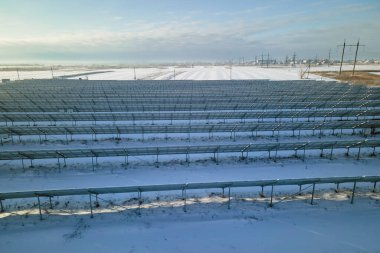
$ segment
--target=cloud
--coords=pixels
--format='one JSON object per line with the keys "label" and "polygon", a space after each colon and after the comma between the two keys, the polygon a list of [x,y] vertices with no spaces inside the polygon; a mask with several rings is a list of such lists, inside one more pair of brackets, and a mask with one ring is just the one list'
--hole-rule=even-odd
{"label": "cloud", "polygon": [[[201,58],[216,59],[236,57],[240,54],[253,56],[262,52],[272,51],[280,55],[297,50],[301,54],[307,55],[308,51],[312,52],[325,49],[334,46],[349,35],[353,34],[366,40],[371,40],[371,47],[379,41],[380,35],[374,32],[380,30],[379,24],[359,19],[349,22],[338,20],[341,15],[368,11],[368,7],[356,4],[352,4],[337,8],[332,8],[323,12],[314,12],[307,9],[299,9],[270,15],[258,16],[250,14],[260,11],[254,8],[230,12],[227,19],[219,19],[196,18],[199,12],[187,12],[180,16],[178,14],[168,19],[149,20],[141,19],[128,20],[127,17],[117,16],[108,16],[109,20],[119,21],[117,27],[108,26],[83,29],[78,28],[68,32],[55,30],[40,34],[24,34],[10,35],[4,34],[0,38],[0,52],[7,57],[39,56],[79,57],[112,57],[159,58],[164,60],[178,58]],[[274,5],[260,6],[261,10],[270,10]],[[222,12],[216,12],[209,15],[222,16],[226,14]],[[241,14],[249,14],[245,17],[240,17]]]}

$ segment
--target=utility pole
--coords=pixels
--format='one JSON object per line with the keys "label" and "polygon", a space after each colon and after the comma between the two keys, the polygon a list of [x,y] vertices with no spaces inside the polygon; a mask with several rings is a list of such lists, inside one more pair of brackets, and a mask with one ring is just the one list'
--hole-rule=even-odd
{"label": "utility pole", "polygon": [[19,71],[18,67],[17,69],[17,72],[18,80],[20,80]]}
{"label": "utility pole", "polygon": [[358,41],[356,45],[355,59],[354,62],[353,70],[352,75],[354,75],[355,71],[356,64],[357,60],[358,48],[361,46],[365,47],[364,46],[366,45],[360,45],[360,39],[358,39]]}
{"label": "utility pole", "polygon": [[292,66],[295,66],[296,62],[295,64],[296,58],[296,53],[294,52],[292,60],[293,64],[292,62]]}
{"label": "utility pole", "polygon": [[356,47],[356,50],[354,63],[352,75],[354,75],[355,71],[356,64],[357,58],[358,48],[361,46],[365,47],[364,46],[366,45],[360,45],[360,39],[356,44],[352,44],[350,45],[346,44],[346,40],[344,40],[344,44],[342,45],[338,45],[338,47],[343,46],[342,55],[341,59],[339,75],[341,74],[342,70],[342,66],[344,57],[345,47]]}
{"label": "utility pole", "polygon": [[328,67],[329,67],[331,63],[330,58],[331,60],[331,47],[329,50],[328,63]]}
{"label": "utility pole", "polygon": [[267,58],[267,69],[269,66],[269,53],[268,51]]}
{"label": "utility pole", "polygon": [[175,81],[176,75],[175,69],[174,68],[174,77],[173,77]]}
{"label": "utility pole", "polygon": [[51,67],[51,71],[52,79],[54,79],[53,70],[52,65]]}
{"label": "utility pole", "polygon": [[136,71],[134,66],[134,80],[136,80]]}
{"label": "utility pole", "polygon": [[342,53],[340,65],[340,68],[339,75],[341,75],[342,66],[343,62],[344,55],[346,44],[346,40],[344,40],[343,48]]}
{"label": "utility pole", "polygon": [[261,59],[261,67],[263,67],[263,54],[262,52]]}

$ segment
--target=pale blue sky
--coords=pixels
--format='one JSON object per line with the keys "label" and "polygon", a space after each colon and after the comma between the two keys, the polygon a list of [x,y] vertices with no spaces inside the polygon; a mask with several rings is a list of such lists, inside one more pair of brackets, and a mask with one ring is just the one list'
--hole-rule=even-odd
{"label": "pale blue sky", "polygon": [[253,59],[257,55],[268,52],[275,57],[282,58],[295,52],[301,57],[327,57],[330,47],[334,58],[340,53],[336,46],[346,38],[348,43],[355,43],[359,37],[367,47],[359,53],[360,57],[380,59],[380,0],[353,1],[347,0],[328,0],[324,1],[300,0],[257,1],[253,0],[97,0],[0,0],[0,62],[27,61],[83,62],[87,61],[126,62],[210,61],[234,59],[243,56],[247,59]]}

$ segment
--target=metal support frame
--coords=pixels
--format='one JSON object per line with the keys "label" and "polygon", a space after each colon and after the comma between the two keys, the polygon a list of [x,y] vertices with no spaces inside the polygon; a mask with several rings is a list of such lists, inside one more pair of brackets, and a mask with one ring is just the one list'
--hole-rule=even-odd
{"label": "metal support frame", "polygon": [[262,184],[261,188],[260,197],[262,198],[266,197],[264,195],[264,187]]}
{"label": "metal support frame", "polygon": [[305,144],[304,149],[302,161],[305,161],[306,150],[306,146]]}
{"label": "metal support frame", "polygon": [[274,185],[271,185],[271,194],[269,207],[273,207],[273,195]]}
{"label": "metal support frame", "polygon": [[231,199],[231,193],[230,195],[231,191],[231,187],[228,187],[228,209],[230,209]]}
{"label": "metal support frame", "polygon": [[158,160],[159,154],[158,149],[157,147],[156,159],[156,163],[155,164],[157,169],[159,166],[159,158]]}
{"label": "metal support frame", "polygon": [[355,203],[354,202],[354,198],[356,187],[356,182],[355,180],[352,192],[351,200],[351,204]]}
{"label": "metal support frame", "polygon": [[4,209],[3,204],[1,198],[0,201],[0,209],[1,207],[0,212],[4,212]]}
{"label": "metal support frame", "polygon": [[374,182],[373,190],[374,194],[376,192],[376,188],[377,182]]}
{"label": "metal support frame", "polygon": [[315,183],[313,183],[312,194],[311,200],[310,204],[313,205],[314,203],[313,204],[314,200],[315,187]]}
{"label": "metal support frame", "polygon": [[360,158],[361,145],[360,145],[358,150],[357,159],[358,161]]}
{"label": "metal support frame", "polygon": [[89,194],[90,206],[90,210],[91,214],[90,217],[93,218],[94,217],[93,214],[92,197],[90,192]]}
{"label": "metal support frame", "polygon": [[141,215],[141,211],[142,197],[142,192],[140,191],[138,191],[138,215]]}
{"label": "metal support frame", "polygon": [[278,148],[276,147],[274,159],[274,162],[277,162],[277,158]]}
{"label": "metal support frame", "polygon": [[219,155],[218,151],[215,151],[214,154],[214,160],[217,165],[219,164]]}
{"label": "metal support frame", "polygon": [[95,157],[91,157],[92,162],[92,166],[94,172],[95,171],[94,158]]}
{"label": "metal support frame", "polygon": [[43,220],[42,215],[41,205],[40,201],[40,197],[38,195],[37,197],[38,202],[39,212],[40,220]]}
{"label": "metal support frame", "polygon": [[186,188],[183,188],[182,192],[183,194],[184,206],[184,210],[183,208],[184,212],[187,212],[187,202],[186,204],[187,197]]}

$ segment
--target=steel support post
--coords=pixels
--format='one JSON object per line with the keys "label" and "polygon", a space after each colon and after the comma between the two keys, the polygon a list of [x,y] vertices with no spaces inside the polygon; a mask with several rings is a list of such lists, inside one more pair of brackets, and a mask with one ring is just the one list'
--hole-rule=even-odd
{"label": "steel support post", "polygon": [[38,202],[39,212],[40,220],[42,220],[42,212],[41,208],[40,199],[38,195],[37,198]]}
{"label": "steel support post", "polygon": [[313,204],[314,199],[315,187],[315,183],[313,183],[312,194],[311,203],[309,204],[313,205],[314,203]]}
{"label": "steel support post", "polygon": [[125,157],[124,161],[125,163],[124,162],[126,169],[129,163],[129,159],[128,155],[125,155],[124,159]]}
{"label": "steel support post", "polygon": [[141,215],[141,210],[142,198],[141,194],[142,195],[141,191],[139,191],[138,194],[138,215]]}
{"label": "steel support post", "polygon": [[278,149],[276,148],[275,152],[274,161],[277,162],[277,157]]}
{"label": "steel support post", "polygon": [[360,159],[360,155],[361,147],[360,145],[359,148],[357,156],[357,160],[359,160]]}
{"label": "steel support post", "polygon": [[94,158],[95,157],[91,157],[92,163],[92,167],[93,171],[95,171]]}
{"label": "steel support post", "polygon": [[58,167],[60,173],[61,171],[61,167],[60,160],[61,159],[57,158],[58,162]]}
{"label": "steel support post", "polygon": [[184,188],[183,190],[184,196],[183,194],[184,198],[183,196],[184,204],[184,212],[187,212],[187,202],[186,204],[187,197],[186,192],[186,188]]}
{"label": "steel support post", "polygon": [[275,186],[271,185],[271,195],[269,207],[272,207],[273,205],[273,193],[274,187]]}
{"label": "steel support post", "polygon": [[90,217],[93,218],[93,213],[92,200],[91,193],[89,194],[90,206],[90,210],[91,214]]}
{"label": "steel support post", "polygon": [[304,149],[303,156],[302,160],[305,161],[306,145],[305,147],[304,145]]}
{"label": "steel support post", "polygon": [[355,203],[354,202],[354,198],[356,187],[356,182],[355,180],[352,192],[351,200],[351,204]]}
{"label": "steel support post", "polygon": [[334,146],[332,146],[331,149],[330,156],[330,160],[332,160],[333,152]]}
{"label": "steel support post", "polygon": [[230,192],[231,188],[229,186],[228,191],[228,209],[230,209],[231,197]]}

